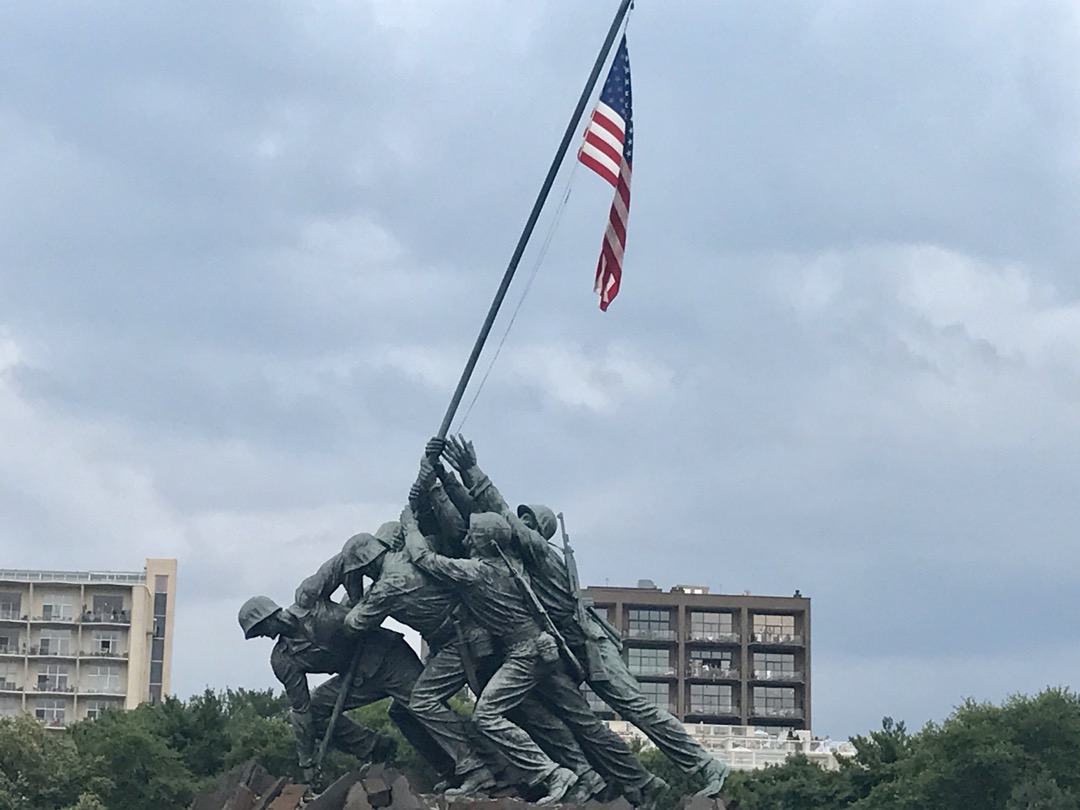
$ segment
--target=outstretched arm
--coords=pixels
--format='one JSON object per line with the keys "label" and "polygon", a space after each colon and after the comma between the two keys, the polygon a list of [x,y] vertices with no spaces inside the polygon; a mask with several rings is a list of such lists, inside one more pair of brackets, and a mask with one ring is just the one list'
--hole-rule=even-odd
{"label": "outstretched arm", "polygon": [[481,574],[481,564],[477,560],[453,558],[437,554],[420,531],[415,517],[411,508],[406,508],[401,514],[401,522],[405,535],[406,551],[416,566],[426,573],[438,579],[459,584],[466,584],[477,581]]}

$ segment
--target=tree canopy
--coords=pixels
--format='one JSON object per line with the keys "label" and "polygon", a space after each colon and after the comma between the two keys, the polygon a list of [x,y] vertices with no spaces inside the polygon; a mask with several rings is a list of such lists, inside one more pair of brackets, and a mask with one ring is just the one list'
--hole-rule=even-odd
{"label": "tree canopy", "polygon": [[[1016,696],[999,705],[966,701],[942,722],[910,734],[903,723],[884,718],[881,728],[852,739],[856,754],[834,771],[825,771],[799,755],[780,766],[732,774],[726,789],[744,810],[910,810],[996,807],[1005,810],[1080,810],[1080,696],[1067,689],[1049,689],[1033,697]],[[128,712],[114,711],[62,731],[46,729],[30,716],[0,719],[0,809],[5,810],[181,810],[232,766],[254,758],[273,774],[300,779],[286,699],[273,691],[208,690],[185,701],[172,698]],[[349,713],[360,723],[396,737],[400,746],[390,764],[416,774],[423,764],[389,719],[385,701]],[[682,774],[653,747],[637,752],[648,768],[673,784],[665,807],[698,788],[695,779]],[[331,779],[356,765],[348,756],[333,752],[324,767]]]}

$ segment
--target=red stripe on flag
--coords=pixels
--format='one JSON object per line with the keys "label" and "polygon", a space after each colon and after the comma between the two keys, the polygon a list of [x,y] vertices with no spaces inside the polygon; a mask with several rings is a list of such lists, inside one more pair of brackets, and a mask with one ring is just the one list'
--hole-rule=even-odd
{"label": "red stripe on flag", "polygon": [[579,152],[579,161],[586,166],[595,172],[612,185],[617,186],[619,177],[612,172],[608,165],[602,163],[590,155],[584,152]]}

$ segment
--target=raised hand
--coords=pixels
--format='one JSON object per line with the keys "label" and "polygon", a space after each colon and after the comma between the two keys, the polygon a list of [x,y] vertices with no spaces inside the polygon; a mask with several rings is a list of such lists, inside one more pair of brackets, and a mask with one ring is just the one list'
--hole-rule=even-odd
{"label": "raised hand", "polygon": [[425,456],[432,459],[436,459],[443,454],[446,444],[446,439],[437,437],[432,437],[425,446]]}
{"label": "raised hand", "polygon": [[476,465],[477,461],[475,450],[472,442],[459,435],[448,438],[443,454],[450,465],[456,469],[459,473]]}

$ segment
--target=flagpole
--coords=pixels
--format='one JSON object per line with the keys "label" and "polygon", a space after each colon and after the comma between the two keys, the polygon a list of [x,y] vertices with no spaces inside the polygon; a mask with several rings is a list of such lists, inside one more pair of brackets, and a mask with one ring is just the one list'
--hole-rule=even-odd
{"label": "flagpole", "polygon": [[621,0],[620,4],[555,155],[532,208],[479,333],[437,434],[438,438],[445,438],[461,401],[489,333],[539,217],[569,146],[577,131],[580,120],[608,55],[628,10],[634,0]]}

